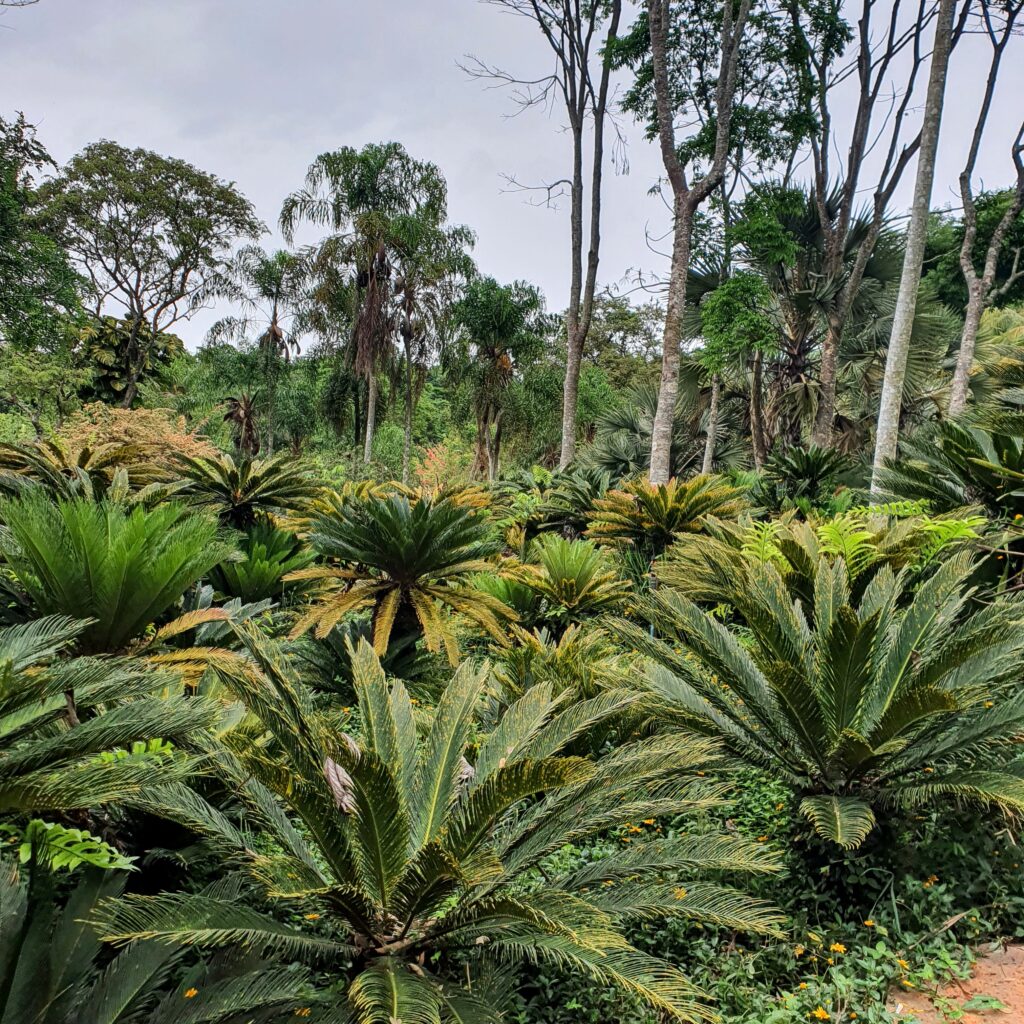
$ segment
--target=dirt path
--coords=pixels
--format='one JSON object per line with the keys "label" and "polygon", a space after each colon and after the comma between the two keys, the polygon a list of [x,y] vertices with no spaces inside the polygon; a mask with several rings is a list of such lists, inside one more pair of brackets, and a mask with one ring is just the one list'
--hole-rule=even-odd
{"label": "dirt path", "polygon": [[[938,994],[938,999],[922,993],[900,993],[890,1007],[901,1015],[899,1019],[908,1023],[915,1020],[919,1024],[943,1024],[952,1019],[961,1024],[1024,1024],[1024,946],[1016,945],[979,957],[970,979],[962,983],[950,985]],[[964,1010],[962,1018],[942,1013],[943,1005],[948,1009],[959,1008]]]}

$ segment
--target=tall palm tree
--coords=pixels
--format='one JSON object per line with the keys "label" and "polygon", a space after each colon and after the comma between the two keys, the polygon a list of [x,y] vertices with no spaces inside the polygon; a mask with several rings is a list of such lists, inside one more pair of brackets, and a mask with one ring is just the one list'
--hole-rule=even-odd
{"label": "tall palm tree", "polygon": [[[672,1021],[705,1021],[711,1013],[700,993],[679,968],[631,946],[622,933],[627,922],[664,916],[772,932],[780,919],[769,907],[711,879],[721,871],[772,870],[776,863],[761,845],[731,835],[694,831],[673,838],[645,837],[584,865],[560,867],[551,859],[566,843],[582,841],[629,817],[640,818],[713,804],[721,788],[699,777],[713,755],[707,743],[677,734],[647,737],[590,760],[564,754],[571,741],[623,710],[622,694],[604,695],[566,709],[546,685],[532,689],[472,748],[474,715],[489,673],[464,664],[445,687],[429,730],[420,743],[409,695],[401,681],[388,681],[365,641],[356,653],[356,690],[363,727],[358,741],[339,729],[336,712],[320,713],[307,693],[288,679],[272,651],[256,650],[262,672],[227,679],[266,731],[266,743],[219,760],[227,780],[267,840],[258,849],[225,816],[193,799],[185,811],[172,786],[163,796],[167,814],[199,831],[223,855],[246,867],[260,888],[298,911],[289,926],[231,895],[126,896],[95,915],[105,937],[119,942],[147,936],[175,944],[243,948],[320,965],[333,989],[333,1021],[495,1021],[510,995],[501,980],[521,961],[558,964],[630,992]],[[302,822],[298,829],[281,812],[281,802]]]}
{"label": "tall palm tree", "polygon": [[222,318],[209,329],[208,340],[212,343],[227,341],[249,341],[252,333],[258,331],[255,341],[260,357],[263,381],[267,395],[265,422],[265,449],[271,455],[274,448],[274,416],[280,367],[299,351],[302,321],[300,315],[308,293],[308,279],[305,261],[297,254],[282,250],[269,253],[254,243],[241,248],[227,264],[210,290],[219,297],[228,299],[241,307],[242,315]]}
{"label": "tall palm tree", "polygon": [[414,410],[429,356],[439,348],[438,340],[446,331],[459,284],[473,273],[474,267],[467,250],[475,242],[472,232],[464,226],[446,227],[438,223],[436,213],[432,211],[429,216],[418,214],[399,219],[396,225],[396,260],[398,276],[395,285],[399,327],[404,353],[405,377],[405,405],[402,483],[407,485],[409,477]]}
{"label": "tall palm tree", "polygon": [[346,147],[319,155],[309,167],[304,187],[285,198],[279,223],[288,239],[303,220],[329,229],[333,234],[320,245],[319,262],[346,262],[353,267],[360,297],[352,334],[355,371],[367,380],[366,434],[363,461],[370,462],[375,424],[377,393],[376,373],[392,350],[393,323],[391,313],[397,226],[401,219],[413,214],[442,223],[446,215],[447,191],[443,176],[434,164],[413,159],[399,143],[369,144],[360,150]]}
{"label": "tall palm tree", "polygon": [[846,561],[819,554],[812,599],[793,599],[774,561],[751,564],[740,579],[719,575],[717,593],[738,611],[743,626],[727,625],[678,592],[664,587],[651,593],[648,609],[659,636],[622,620],[618,634],[658,663],[647,680],[659,722],[673,717],[686,728],[722,739],[735,759],[770,770],[801,798],[801,810],[821,837],[846,848],[858,847],[874,828],[879,812],[905,811],[953,799],[1019,814],[1024,808],[1024,770],[1016,743],[1024,723],[1024,694],[1020,687],[1020,666],[1024,648],[1024,602],[1008,599],[970,610],[967,580],[977,567],[967,555],[954,555],[918,587],[916,574],[883,566],[854,599]]}

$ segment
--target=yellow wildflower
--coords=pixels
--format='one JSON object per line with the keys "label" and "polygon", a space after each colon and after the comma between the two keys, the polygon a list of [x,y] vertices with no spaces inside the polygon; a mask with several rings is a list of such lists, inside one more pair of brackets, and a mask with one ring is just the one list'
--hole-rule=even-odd
{"label": "yellow wildflower", "polygon": [[863,923],[865,927],[871,928],[874,927],[875,922],[871,919],[866,919]]}
{"label": "yellow wildflower", "polygon": [[844,944],[837,942],[833,942],[829,948],[830,952],[842,954],[846,953],[847,949]]}
{"label": "yellow wildflower", "polygon": [[799,944],[794,947],[794,955],[798,958],[804,954],[805,950],[804,946]]}
{"label": "yellow wildflower", "polygon": [[825,1021],[830,1019],[830,1013],[820,1005],[809,1015],[817,1019]]}
{"label": "yellow wildflower", "polygon": [[808,984],[805,982],[800,982],[798,988],[801,990],[805,990],[808,988]]}
{"label": "yellow wildflower", "polygon": [[909,970],[910,966],[908,961],[899,957],[896,962],[904,970]]}
{"label": "yellow wildflower", "polygon": [[314,921],[320,919],[320,913],[308,913],[304,915],[306,920]]}
{"label": "yellow wildflower", "polygon": [[183,992],[183,997],[189,999],[193,998],[197,995],[199,990],[197,988],[191,987]]}
{"label": "yellow wildflower", "polygon": [[686,898],[688,894],[687,890],[682,887],[674,888],[673,895],[676,900],[682,900]]}

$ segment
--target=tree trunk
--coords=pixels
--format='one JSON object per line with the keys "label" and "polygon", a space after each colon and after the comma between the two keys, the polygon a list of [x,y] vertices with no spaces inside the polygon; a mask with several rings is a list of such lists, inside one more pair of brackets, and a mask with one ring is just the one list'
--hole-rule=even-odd
{"label": "tree trunk", "polygon": [[487,476],[490,483],[497,480],[499,473],[499,469],[501,434],[501,423],[503,410],[498,410],[493,416],[492,422],[485,424],[485,438],[487,465]]}
{"label": "tree trunk", "polygon": [[762,470],[767,460],[767,448],[765,435],[763,397],[763,354],[760,350],[754,352],[750,398],[751,438],[755,469]]}
{"label": "tree trunk", "polygon": [[940,0],[924,114],[914,193],[898,296],[887,354],[885,371],[878,415],[871,489],[872,496],[878,494],[880,483],[879,475],[886,462],[896,456],[905,377],[924,257],[938,140],[940,131],[956,4],[955,0]]}
{"label": "tree trunk", "polygon": [[377,398],[377,381],[376,376],[372,371],[367,377],[367,396],[366,419],[363,459],[364,464],[370,463],[372,456],[372,448],[375,429],[375,425]]}
{"label": "tree trunk", "polygon": [[575,455],[577,406],[578,406],[578,386],[583,346],[585,338],[578,326],[573,325],[574,330],[568,331],[566,369],[563,392],[563,404],[562,433],[559,460],[559,469],[567,469]]}
{"label": "tree trunk", "polygon": [[681,338],[693,227],[693,208],[687,203],[678,199],[675,205],[673,248],[662,349],[662,363],[657,405],[653,423],[649,479],[653,485],[667,482],[672,473],[671,460],[672,437],[677,396]]}
{"label": "tree trunk", "polygon": [[358,378],[354,378],[352,388],[353,410],[353,448],[358,448],[362,434],[362,403]]}
{"label": "tree trunk", "polygon": [[706,435],[706,441],[701,473],[706,475],[712,472],[718,428],[720,397],[721,386],[719,376],[716,372],[712,378],[712,388]]}
{"label": "tree trunk", "polygon": [[488,462],[486,435],[486,422],[483,414],[478,414],[476,438],[473,463],[470,476],[474,479],[485,479],[487,474]]}
{"label": "tree trunk", "polygon": [[407,337],[405,343],[406,369],[405,408],[402,465],[402,483],[407,485],[409,480],[413,425],[414,383],[411,346]]}
{"label": "tree trunk", "polygon": [[977,335],[985,305],[985,289],[983,280],[974,280],[969,287],[969,296],[958,356],[951,384],[947,414],[951,418],[959,417],[966,411],[971,369],[973,364]]}
{"label": "tree trunk", "polygon": [[842,333],[842,324],[841,317],[833,311],[829,316],[826,330],[822,341],[819,374],[819,387],[816,414],[811,436],[811,443],[819,448],[826,449],[832,447],[835,409],[838,351]]}

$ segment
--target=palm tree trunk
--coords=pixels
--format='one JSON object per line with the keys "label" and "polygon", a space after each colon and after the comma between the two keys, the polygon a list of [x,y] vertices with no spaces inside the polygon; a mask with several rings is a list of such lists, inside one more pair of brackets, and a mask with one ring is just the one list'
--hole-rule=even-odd
{"label": "palm tree trunk", "polygon": [[718,428],[720,397],[721,388],[719,375],[717,373],[712,376],[712,388],[706,436],[706,442],[701,473],[706,474],[711,473],[713,464]]}
{"label": "palm tree trunk", "polygon": [[375,427],[377,396],[377,382],[376,375],[371,371],[367,378],[367,397],[366,418],[363,460],[364,464],[370,463],[372,456],[372,449]]}
{"label": "palm tree trunk", "polygon": [[837,366],[839,346],[842,334],[842,322],[837,310],[832,310],[829,315],[826,330],[822,340],[819,377],[818,402],[810,442],[817,447],[827,449],[832,448],[835,411]]}
{"label": "palm tree trunk", "polygon": [[904,384],[924,256],[938,141],[940,131],[956,4],[954,0],[940,0],[920,144],[915,187],[899,290],[888,349],[878,416],[871,488],[872,495],[879,494],[880,474],[886,462],[896,456]]}
{"label": "palm tree trunk", "polygon": [[763,397],[763,355],[761,351],[756,350],[753,359],[750,404],[751,437],[755,469],[762,470],[767,460],[767,447],[765,433]]}

